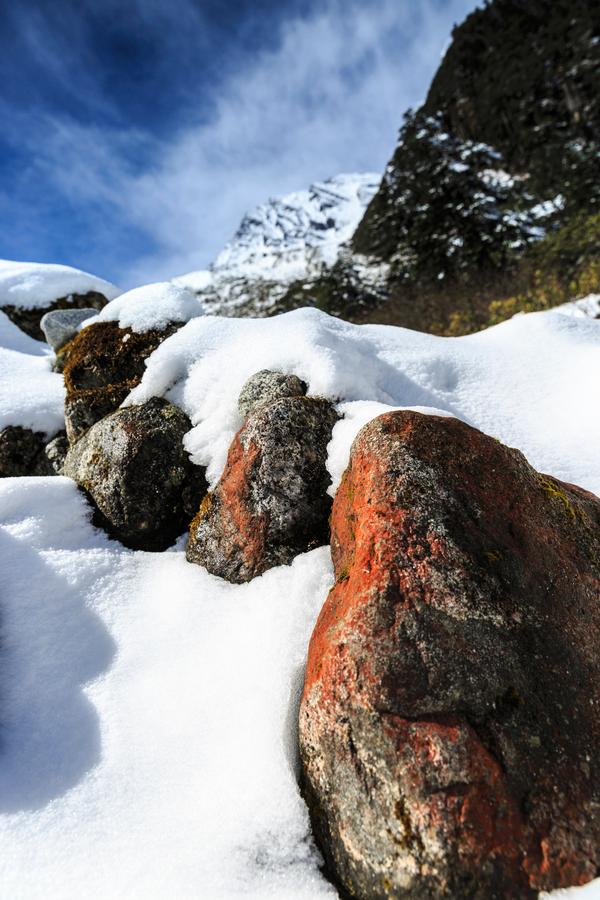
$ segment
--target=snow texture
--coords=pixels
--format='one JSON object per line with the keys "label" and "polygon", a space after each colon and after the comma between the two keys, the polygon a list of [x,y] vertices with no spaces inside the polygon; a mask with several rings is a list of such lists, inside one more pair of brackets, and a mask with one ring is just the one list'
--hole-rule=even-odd
{"label": "snow texture", "polygon": [[66,265],[46,264],[0,260],[0,307],[7,305],[27,309],[46,308],[58,299],[74,294],[85,294],[94,290],[102,294],[110,301],[119,295],[119,289],[105,280]]}
{"label": "snow texture", "polygon": [[133,332],[141,333],[153,330],[164,330],[170,323],[183,323],[203,314],[203,307],[196,295],[184,287],[170,282],[160,282],[139,287],[122,294],[103,308],[100,313],[85,322],[85,327],[96,322],[117,321],[121,328],[131,328]]}
{"label": "snow texture", "polygon": [[[447,412],[523,451],[535,468],[600,494],[600,467],[595,457],[600,438],[600,420],[592,412],[596,404],[596,384],[600,374],[600,321],[545,312],[519,316],[480,333],[457,338],[444,338],[391,326],[350,324],[313,309],[302,309],[268,319],[229,319],[207,316],[190,322],[160,345],[146,363],[147,369],[140,385],[132,391],[126,403],[142,402],[155,395],[165,396],[185,410],[194,426],[185,439],[193,461],[208,466],[208,479],[214,484],[222,471],[230,441],[241,424],[236,401],[244,382],[255,372],[266,368],[296,375],[308,384],[308,393],[345,403],[345,414],[352,417],[355,401],[383,403],[378,409],[401,407],[426,407]],[[338,472],[349,452],[348,428],[338,424],[333,435],[344,434],[344,450],[333,447]]]}
{"label": "snow texture", "polygon": [[308,189],[270,200],[246,215],[234,237],[219,254],[209,270],[188,273],[173,280],[200,295],[213,311],[228,305],[242,305],[247,299],[244,287],[248,282],[258,281],[273,282],[284,286],[295,280],[316,276],[321,269],[333,265],[343,244],[351,238],[367,206],[379,187],[380,175],[369,174],[345,174],[311,185]]}
{"label": "snow texture", "polygon": [[[311,551],[245,585],[233,586],[186,562],[181,543],[162,554],[129,551],[91,527],[88,503],[70,479],[58,477],[5,479],[0,484],[0,594],[2,598],[0,804],[0,898],[26,900],[111,900],[115,897],[310,900],[338,896],[319,871],[320,858],[311,841],[307,811],[297,787],[296,720],[309,634],[333,580],[328,547]],[[151,355],[143,381],[130,395],[129,403],[163,394],[183,406],[194,422],[186,440],[196,462],[207,463],[213,484],[219,476],[231,437],[240,425],[237,396],[248,376],[264,368],[295,374],[308,383],[310,393],[333,398],[344,417],[335,427],[327,461],[335,489],[346,465],[353,438],[364,423],[391,408],[419,407],[423,412],[454,415],[522,450],[538,469],[600,492],[600,420],[595,412],[600,371],[600,320],[552,312],[519,316],[482,333],[460,338],[441,338],[387,326],[353,326],[313,310],[301,310],[268,320],[193,318]],[[49,358],[42,345],[28,339],[7,351],[14,392],[31,393]],[[600,898],[600,880],[586,887],[556,894],[571,900]],[[14,343],[22,340],[0,319],[1,334]]]}
{"label": "snow texture", "polygon": [[26,335],[0,311],[0,430],[9,425],[20,426],[44,433],[49,439],[64,427],[64,389],[62,377],[51,371],[52,356],[47,345]]}

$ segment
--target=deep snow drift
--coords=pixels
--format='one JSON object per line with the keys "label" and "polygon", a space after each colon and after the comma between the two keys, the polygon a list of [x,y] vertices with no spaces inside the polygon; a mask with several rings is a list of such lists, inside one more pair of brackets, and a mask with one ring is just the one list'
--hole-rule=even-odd
{"label": "deep snow drift", "polygon": [[[5,479],[0,485],[3,619],[2,682],[3,745],[0,754],[0,898],[196,898],[316,898],[337,895],[322,876],[296,780],[295,720],[309,634],[332,581],[328,548],[317,549],[242,586],[232,586],[185,561],[181,543],[163,555],[128,551],[91,527],[87,502],[68,478]],[[450,340],[386,326],[353,326],[310,309],[267,320],[193,318],[150,356],[145,377],[126,402],[164,394],[184,408],[194,424],[185,441],[195,461],[207,465],[213,484],[220,474],[231,437],[241,423],[235,401],[245,379],[261,367],[295,373],[309,383],[310,392],[334,398],[345,416],[335,427],[328,463],[335,487],[347,462],[351,440],[364,422],[393,407],[414,407],[454,415],[523,451],[536,468],[600,493],[600,417],[596,414],[600,364],[600,321],[552,312],[521,316],[479,334]],[[30,361],[18,368],[18,392],[47,360],[42,345],[25,342],[9,352]],[[564,893],[564,897],[600,898],[600,882]]]}

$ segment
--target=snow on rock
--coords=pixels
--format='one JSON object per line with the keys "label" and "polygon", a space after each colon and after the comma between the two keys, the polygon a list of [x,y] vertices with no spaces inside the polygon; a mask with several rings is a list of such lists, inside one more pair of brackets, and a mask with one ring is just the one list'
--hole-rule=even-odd
{"label": "snow on rock", "polygon": [[0,483],[1,547],[12,566],[1,574],[8,588],[3,599],[3,746],[0,767],[0,895],[25,900],[75,900],[84,894],[97,900],[125,897],[234,898],[313,900],[338,895],[318,872],[320,858],[312,843],[307,813],[296,780],[295,722],[307,643],[317,614],[332,582],[328,549],[320,548],[243,586],[234,587],[185,562],[182,552],[155,554],[128,551],[89,526],[89,508],[71,480],[57,477],[44,479],[8,479]]}
{"label": "snow on rock", "polygon": [[142,286],[122,294],[103,308],[97,316],[84,322],[86,327],[96,322],[117,321],[121,329],[130,328],[135,332],[141,333],[153,330],[163,330],[171,323],[183,323],[203,314],[203,306],[194,293],[182,286],[171,282],[160,282]]}
{"label": "snow on rock", "polygon": [[77,294],[83,295],[90,292],[98,292],[111,301],[121,293],[118,288],[103,279],[69,266],[54,264],[46,264],[0,260],[0,306],[12,306],[23,309],[39,309],[48,307],[58,299]]}
{"label": "snow on rock", "polygon": [[576,317],[583,317],[600,318],[600,294],[590,294],[582,298],[565,303],[553,308],[551,312],[559,313]]}
{"label": "snow on rock", "polygon": [[289,282],[316,276],[323,267],[333,266],[341,246],[350,239],[380,183],[380,175],[369,174],[342,174],[280,198],[272,199],[246,215],[234,237],[226,246],[209,269],[183,275],[173,280],[199,294],[213,311],[246,306],[250,302],[255,312],[269,308],[284,292]]}
{"label": "snow on rock", "polygon": [[[346,403],[344,412],[352,417],[355,401],[381,404],[376,408],[419,407],[449,413],[523,451],[535,468],[600,494],[600,472],[595,453],[600,441],[600,420],[594,413],[600,368],[598,352],[600,321],[543,313],[520,316],[482,332],[458,338],[443,338],[391,326],[350,324],[313,309],[302,309],[269,319],[231,319],[208,317],[193,320],[161,344],[146,362],[146,371],[140,385],[132,391],[125,403],[140,403],[155,395],[166,397],[186,411],[194,426],[185,441],[195,463],[207,466],[209,482],[214,485],[222,472],[230,442],[242,423],[236,404],[242,385],[253,373],[266,368],[296,375],[308,384],[308,394]],[[345,423],[337,424],[330,454],[338,474],[348,457],[350,430]]]}

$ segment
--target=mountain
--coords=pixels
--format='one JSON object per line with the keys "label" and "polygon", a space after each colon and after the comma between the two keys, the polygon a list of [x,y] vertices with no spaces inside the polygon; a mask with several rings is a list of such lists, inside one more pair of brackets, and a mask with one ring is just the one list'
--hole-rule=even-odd
{"label": "mountain", "polygon": [[335,263],[344,244],[350,240],[369,203],[379,188],[380,178],[377,174],[342,174],[280,198],[272,199],[246,215],[233,238],[219,254],[209,269],[186,274],[175,279],[177,283],[193,290],[199,295],[210,312],[222,315],[267,315],[279,310],[279,301],[287,292],[290,284],[300,282],[309,286]]}
{"label": "mountain", "polygon": [[342,175],[263,205],[245,217],[236,235],[209,269],[176,279],[199,293],[209,310],[224,315],[268,315],[310,305],[352,321],[396,324],[445,335],[469,333],[494,324],[518,312],[549,308],[600,291],[600,5],[583,0],[490,0],[457,27],[422,107],[405,113],[397,146],[380,180],[376,175]]}
{"label": "mountain", "polygon": [[[494,0],[471,14],[455,32],[421,110],[407,112],[398,144],[376,194],[352,240],[354,252],[388,262],[387,305],[380,318],[450,334],[477,329],[522,309],[544,308],[599,289],[600,283],[598,252],[600,244],[600,106],[600,6],[584,0]],[[335,304],[339,288],[332,282],[329,302]]]}

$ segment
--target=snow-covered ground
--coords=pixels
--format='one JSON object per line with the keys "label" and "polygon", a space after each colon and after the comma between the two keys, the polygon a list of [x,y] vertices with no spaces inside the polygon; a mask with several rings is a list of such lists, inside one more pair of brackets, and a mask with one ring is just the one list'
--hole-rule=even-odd
{"label": "snow-covered ground", "polygon": [[[309,634],[333,579],[327,548],[317,549],[242,586],[232,586],[185,561],[181,543],[163,555],[129,551],[90,526],[88,504],[70,480],[57,478],[6,479],[0,483],[2,632],[0,713],[4,730],[0,759],[0,898],[63,900],[129,898],[317,898],[337,895],[321,875],[305,808],[297,788],[296,713]],[[212,483],[219,477],[230,439],[240,424],[235,402],[243,381],[261,367],[296,373],[310,384],[310,392],[334,398],[345,416],[335,427],[328,464],[335,487],[347,462],[350,444],[362,423],[393,407],[414,407],[454,415],[522,450],[536,468],[600,493],[600,417],[596,414],[600,364],[600,320],[551,312],[519,316],[482,333],[460,338],[441,338],[392,327],[350,325],[313,310],[301,310],[268,320],[193,318],[150,356],[145,377],[128,402],[166,394],[188,412],[194,425],[186,440],[194,461],[207,465]],[[11,352],[44,363],[43,348],[27,340]],[[600,882],[562,894],[572,900],[600,898]],[[26,365],[18,376],[24,385],[28,378]]]}
{"label": "snow-covered ground", "polygon": [[256,311],[267,308],[280,297],[291,282],[316,277],[322,269],[333,265],[343,244],[350,239],[380,183],[380,175],[368,173],[339,175],[259,206],[244,217],[237,232],[208,269],[189,273],[176,278],[175,282],[197,293],[213,312],[223,312],[252,304]]}

